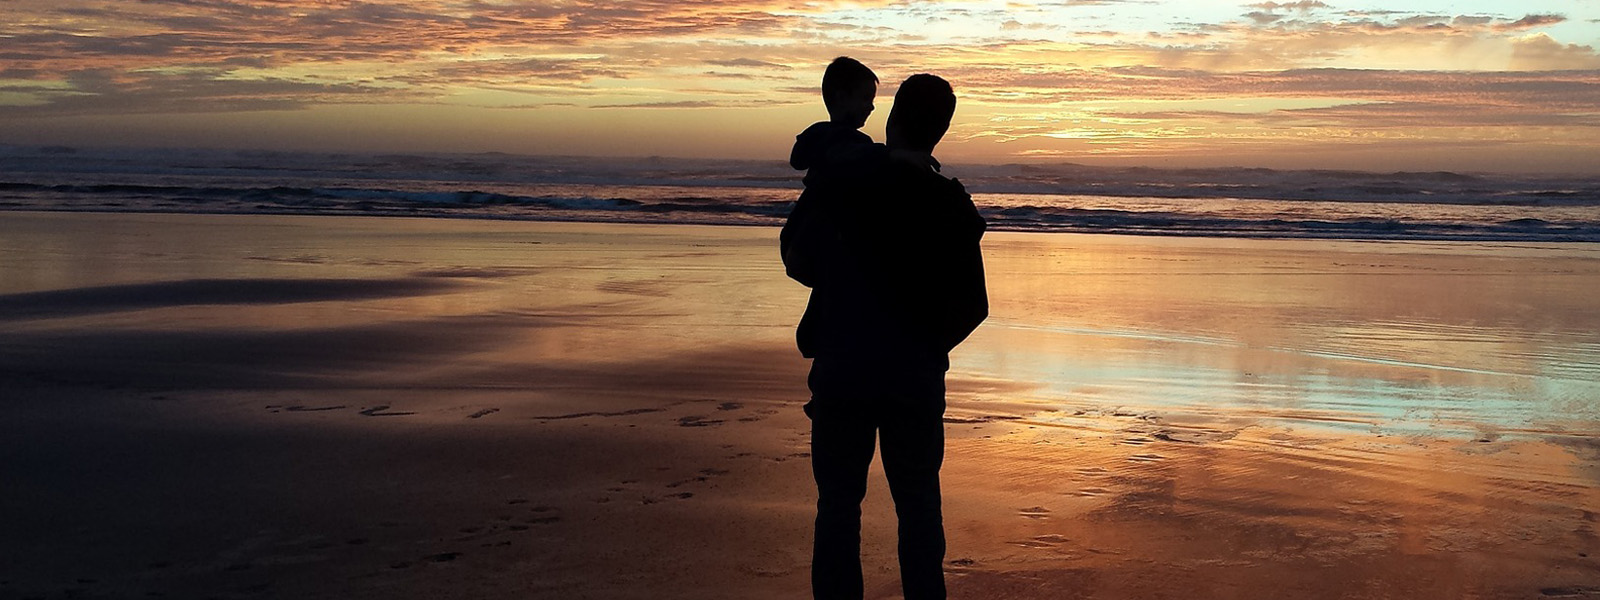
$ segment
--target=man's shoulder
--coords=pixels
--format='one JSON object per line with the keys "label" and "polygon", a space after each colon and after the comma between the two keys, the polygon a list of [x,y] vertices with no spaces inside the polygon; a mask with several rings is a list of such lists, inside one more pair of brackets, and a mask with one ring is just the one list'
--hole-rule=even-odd
{"label": "man's shoulder", "polygon": [[895,163],[888,166],[884,181],[886,185],[900,191],[904,195],[914,195],[922,197],[953,198],[969,198],[970,196],[959,181],[927,168]]}

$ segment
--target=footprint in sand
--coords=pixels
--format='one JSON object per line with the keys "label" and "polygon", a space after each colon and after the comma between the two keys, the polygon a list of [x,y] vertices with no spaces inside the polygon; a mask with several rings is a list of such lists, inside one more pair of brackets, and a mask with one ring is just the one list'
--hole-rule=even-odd
{"label": "footprint in sand", "polygon": [[739,418],[738,421],[743,422],[756,422],[761,421],[767,418],[780,413],[779,410],[768,408],[756,409],[753,415]]}
{"label": "footprint in sand", "polygon": [[1043,519],[1049,517],[1050,510],[1041,506],[1036,506],[1034,507],[1019,509],[1019,515],[1031,519]]}
{"label": "footprint in sand", "polygon": [[1034,537],[1027,540],[1009,542],[1014,545],[1031,548],[1048,548],[1058,546],[1066,543],[1070,540],[1063,536],[1056,534],[1047,534]]}
{"label": "footprint in sand", "polygon": [[1232,439],[1239,434],[1239,430],[1227,431],[1208,429],[1174,430],[1166,429],[1153,433],[1152,437],[1163,441],[1192,444],[1203,444],[1227,441]]}
{"label": "footprint in sand", "polygon": [[668,499],[685,500],[694,497],[695,494],[691,492],[681,492],[659,497],[643,496],[639,504],[644,505],[653,505]]}
{"label": "footprint in sand", "polygon": [[1141,462],[1150,463],[1163,461],[1167,458],[1159,454],[1149,453],[1137,454],[1129,456],[1127,460],[1134,462]]}
{"label": "footprint in sand", "polygon": [[726,411],[737,410],[743,408],[743,404],[736,402],[724,402],[718,405],[717,410],[722,411]]}
{"label": "footprint in sand", "polygon": [[708,468],[700,470],[696,476],[666,484],[666,488],[675,488],[694,483],[700,483],[708,481],[712,477],[719,476],[728,474],[730,471],[724,469]]}
{"label": "footprint in sand", "polygon": [[268,405],[264,408],[274,413],[283,412],[319,412],[346,409],[347,405],[334,405],[328,406],[310,407],[302,405]]}
{"label": "footprint in sand", "polygon": [[1549,598],[1600,598],[1600,586],[1564,586],[1562,587],[1556,587],[1544,588],[1540,590],[1540,594],[1544,597]]}
{"label": "footprint in sand", "polygon": [[767,459],[778,463],[782,463],[792,459],[807,459],[811,457],[811,453],[807,452],[796,452],[785,456],[777,457],[771,457]]}
{"label": "footprint in sand", "polygon": [[483,417],[500,411],[500,408],[486,408],[477,411],[467,416],[468,419],[478,419]]}
{"label": "footprint in sand", "polygon": [[389,568],[398,570],[408,568],[420,562],[429,562],[438,563],[451,562],[462,556],[462,552],[444,552],[419,558],[415,561],[397,561],[390,564]]}
{"label": "footprint in sand", "polygon": [[1009,542],[1010,544],[1028,548],[1051,548],[1065,543],[1069,541],[1066,537],[1055,534],[1047,534],[1025,540]]}
{"label": "footprint in sand", "polygon": [[719,425],[725,421],[716,419],[707,419],[706,417],[697,415],[680,417],[677,422],[680,427],[703,427]]}
{"label": "footprint in sand", "polygon": [[1085,487],[1087,488],[1082,488],[1076,492],[1076,495],[1084,497],[1097,497],[1109,493],[1108,489],[1100,487]]}
{"label": "footprint in sand", "polygon": [[390,411],[391,405],[379,405],[373,407],[361,409],[358,414],[371,417],[394,416],[403,416],[416,414],[414,412],[404,411]]}
{"label": "footprint in sand", "polygon": [[[531,530],[533,526],[546,525],[559,522],[564,518],[558,514],[551,514],[557,510],[553,507],[540,505],[528,509],[529,515],[517,516],[513,514],[504,514],[496,516],[494,522],[484,525],[463,527],[457,530],[464,535],[455,539],[462,541],[472,540],[495,536],[506,531],[519,532]],[[486,547],[506,545],[510,542],[484,543],[479,545]],[[507,503],[518,505],[526,504],[527,500],[518,498]]]}

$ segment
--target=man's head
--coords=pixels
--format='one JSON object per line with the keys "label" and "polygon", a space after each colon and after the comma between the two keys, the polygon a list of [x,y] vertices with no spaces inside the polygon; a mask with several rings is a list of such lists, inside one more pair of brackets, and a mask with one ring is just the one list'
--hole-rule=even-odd
{"label": "man's head", "polygon": [[955,110],[956,100],[949,82],[930,74],[916,74],[905,80],[895,94],[894,102],[887,122],[886,143],[889,147],[931,153],[948,129]]}
{"label": "man's head", "polygon": [[823,98],[832,122],[844,124],[853,128],[861,128],[874,108],[873,101],[876,95],[878,78],[870,69],[855,59],[841,56],[835,59],[825,70],[822,84]]}

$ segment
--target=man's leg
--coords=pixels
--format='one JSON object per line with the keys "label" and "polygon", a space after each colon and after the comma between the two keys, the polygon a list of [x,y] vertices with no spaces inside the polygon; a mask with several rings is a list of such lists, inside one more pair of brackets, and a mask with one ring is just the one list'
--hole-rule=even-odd
{"label": "man's leg", "polygon": [[861,408],[861,399],[840,396],[827,381],[819,381],[820,372],[814,367],[811,379],[813,398],[805,410],[812,420],[811,457],[818,493],[812,572],[813,595],[816,600],[860,600],[863,596],[862,568],[860,558],[860,506],[866,492],[866,482],[875,442],[875,427]]}
{"label": "man's leg", "polygon": [[944,435],[943,416],[944,408],[943,381],[941,372],[938,378],[912,382],[912,388],[905,396],[896,398],[893,406],[887,407],[880,425],[881,446],[885,471],[895,504],[899,525],[899,556],[905,600],[944,600],[946,596],[943,575],[945,541],[942,520],[939,471],[942,465]]}

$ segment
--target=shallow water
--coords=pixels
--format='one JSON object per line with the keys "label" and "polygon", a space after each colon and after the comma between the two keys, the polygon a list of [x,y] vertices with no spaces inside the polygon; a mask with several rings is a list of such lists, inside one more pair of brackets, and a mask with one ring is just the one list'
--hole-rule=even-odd
{"label": "shallow water", "polygon": [[1594,342],[1600,329],[1600,305],[1591,290],[1600,289],[1600,254],[1595,246],[1519,246],[1488,244],[1319,242],[1254,240],[1230,242],[1137,238],[998,235],[989,239],[990,283],[995,316],[960,353],[956,365],[1002,379],[1044,382],[1038,401],[1233,415],[1361,428],[1386,433],[1468,435],[1478,432],[1600,432],[1600,355]]}
{"label": "shallow water", "polygon": [[[984,240],[993,317],[953,356],[954,376],[1007,383],[1007,392],[967,397],[1006,410],[1154,411],[1447,437],[1522,434],[1600,435],[1600,245],[1205,239],[994,232]],[[368,327],[455,318],[485,330],[467,363],[506,365],[583,361],[620,361],[738,344],[787,347],[806,291],[783,277],[769,228],[556,224],[374,218],[0,213],[0,315],[13,335],[12,353],[68,334]],[[259,297],[215,297],[170,283],[214,279],[258,279]],[[99,306],[75,298],[16,294],[158,283],[166,295],[131,303],[119,295],[159,293],[143,288],[115,288]],[[392,289],[323,289],[306,281],[385,280]]]}

